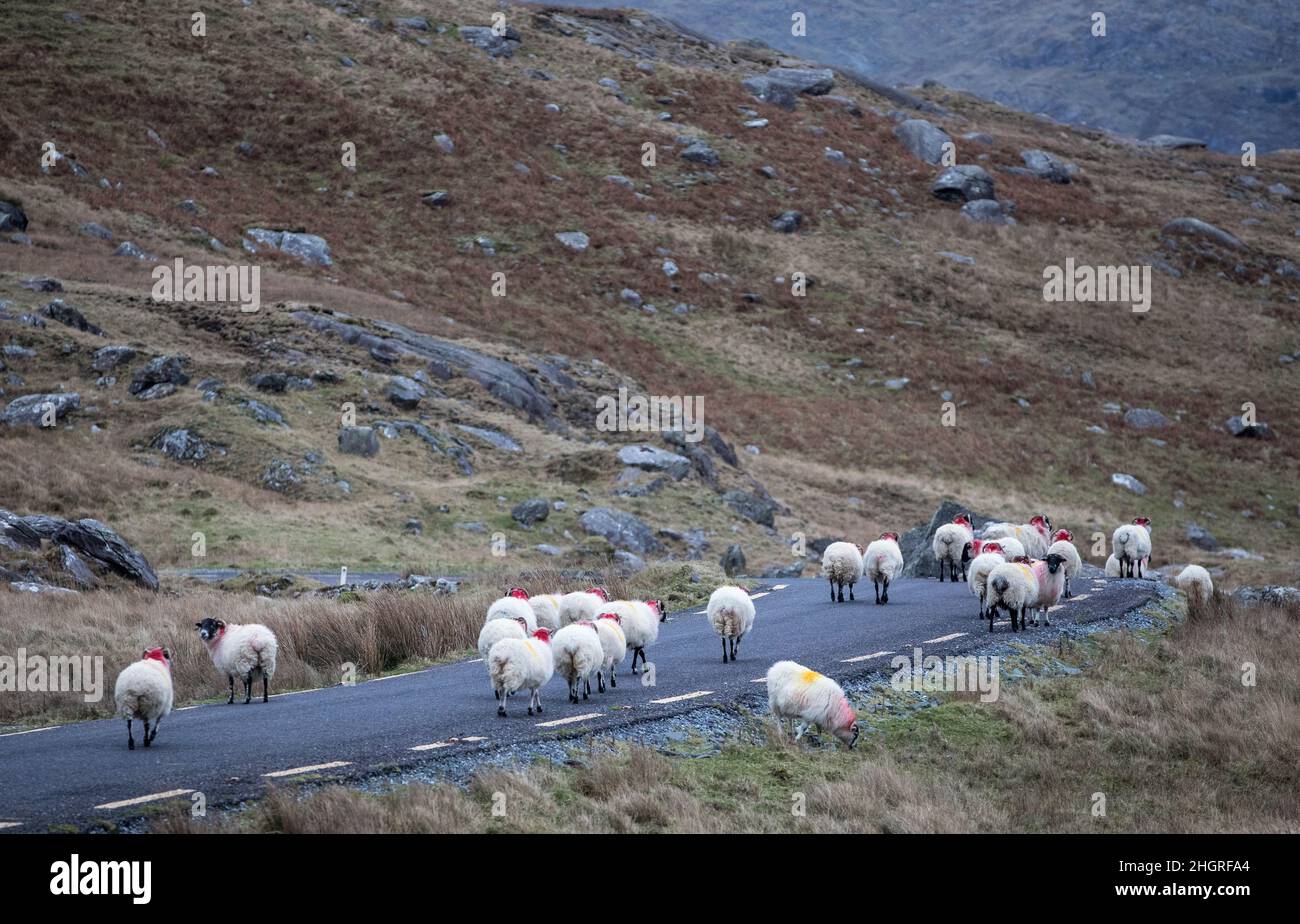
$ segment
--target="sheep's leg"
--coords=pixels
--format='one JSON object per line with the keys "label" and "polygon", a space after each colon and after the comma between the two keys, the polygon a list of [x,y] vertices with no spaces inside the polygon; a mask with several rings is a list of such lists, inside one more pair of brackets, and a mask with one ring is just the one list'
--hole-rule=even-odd
{"label": "sheep's leg", "polygon": [[939,578],[940,582],[944,582],[944,568],[945,560],[941,558],[938,560],[939,568]]}
{"label": "sheep's leg", "polygon": [[732,640],[732,646],[731,659],[734,663],[736,659],[742,637],[738,636]]}
{"label": "sheep's leg", "polygon": [[1142,559],[1138,559],[1136,566],[1137,570],[1137,576],[1140,580],[1143,576],[1143,572]]}
{"label": "sheep's leg", "polygon": [[603,677],[603,669],[597,672],[598,682],[598,692],[605,692],[605,685]]}
{"label": "sheep's leg", "polygon": [[132,732],[132,719],[128,717],[126,721],[128,729],[128,749],[131,750],[135,749],[135,744]]}
{"label": "sheep's leg", "polygon": [[143,744],[146,748],[150,746],[151,739],[150,734],[150,723],[147,718],[143,720],[144,729]]}
{"label": "sheep's leg", "polygon": [[151,741],[156,738],[160,725],[161,721],[161,717],[156,719],[153,726],[152,732],[149,738],[150,743]]}
{"label": "sheep's leg", "polygon": [[887,576],[883,581],[883,591],[880,600],[880,604],[888,604],[889,600],[888,592],[889,590],[890,580]]}
{"label": "sheep's leg", "polygon": [[252,686],[252,674],[250,671],[243,679],[245,694],[244,704],[251,704]]}
{"label": "sheep's leg", "polygon": [[228,675],[229,685],[229,693],[228,704],[233,704],[235,695],[234,690],[234,678],[233,674]]}
{"label": "sheep's leg", "polygon": [[497,716],[506,718],[507,714],[505,706],[506,700],[503,689],[498,697],[498,701]]}
{"label": "sheep's leg", "polygon": [[879,582],[875,579],[873,579],[873,589],[875,596],[875,602],[878,606],[880,603]]}
{"label": "sheep's leg", "polygon": [[1067,599],[1071,597],[1070,584],[1070,580],[1068,574],[1065,579],[1064,591],[1064,595]]}
{"label": "sheep's leg", "polygon": [[835,580],[832,578],[828,578],[828,582],[830,587],[831,602],[834,603],[836,602],[836,595]]}
{"label": "sheep's leg", "polygon": [[583,678],[583,689],[582,698],[584,701],[588,699],[591,690],[589,680],[589,676]]}
{"label": "sheep's leg", "polygon": [[611,665],[610,670],[610,684],[611,688],[616,687],[616,665]]}
{"label": "sheep's leg", "polygon": [[269,703],[269,679],[264,669],[262,673],[263,687],[263,703]]}
{"label": "sheep's leg", "polygon": [[854,590],[855,584],[853,583],[848,584],[849,590],[849,596],[851,602],[855,600],[854,594]]}
{"label": "sheep's leg", "polygon": [[542,714],[543,710],[540,698],[540,688],[535,688],[532,693],[532,700],[535,701],[536,709],[537,713]]}
{"label": "sheep's leg", "polygon": [[1043,607],[1043,618],[1045,626],[1051,626],[1050,619],[1049,610],[1047,607]]}
{"label": "sheep's leg", "polygon": [[728,646],[727,639],[724,635],[721,639],[723,655],[722,661],[725,665],[729,661],[728,652]]}
{"label": "sheep's leg", "polygon": [[844,595],[844,591],[845,585],[843,581],[838,582],[838,603],[845,603]]}

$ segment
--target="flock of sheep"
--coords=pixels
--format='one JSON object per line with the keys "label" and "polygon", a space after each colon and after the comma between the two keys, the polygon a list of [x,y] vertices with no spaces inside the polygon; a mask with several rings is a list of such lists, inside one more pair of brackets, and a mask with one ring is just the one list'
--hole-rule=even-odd
{"label": "flock of sheep", "polygon": [[[510,694],[529,692],[528,715],[542,712],[540,690],[557,672],[566,682],[571,704],[589,698],[594,675],[598,693],[617,686],[617,668],[632,651],[631,673],[646,665],[646,648],[655,642],[667,612],[662,601],[612,600],[602,587],[581,591],[531,596],[522,588],[513,588],[489,606],[477,645],[502,717]],[[997,613],[1007,612],[1013,633],[1041,619],[1050,626],[1049,610],[1071,594],[1070,581],[1078,577],[1082,563],[1069,529],[1052,530],[1050,519],[1041,513],[1024,524],[996,523],[985,527],[977,539],[969,515],[961,514],[937,529],[932,545],[941,580],[966,581],[992,631]],[[838,683],[791,660],[773,664],[766,677],[770,708],[781,729],[789,718],[797,741],[814,724],[852,748],[859,736],[855,713]],[[277,641],[270,629],[258,624],[236,625],[208,617],[194,625],[218,672],[229,679],[229,704],[234,702],[236,676],[244,683],[245,703],[250,703],[255,679],[261,678],[264,703],[276,668]],[[901,575],[903,564],[898,533],[886,532],[865,548],[849,542],[833,542],[824,551],[821,574],[829,580],[832,603],[843,603],[859,580],[872,580],[877,605],[889,603],[889,585]],[[128,747],[134,750],[133,719],[144,722],[144,746],[149,748],[173,702],[169,650],[154,647],[120,673],[114,690],[118,713],[128,721]],[[721,641],[723,663],[735,662],[741,642],[754,626],[755,605],[745,589],[727,584],[713,591],[705,613]],[[1110,576],[1142,577],[1151,557],[1151,520],[1141,516],[1115,530],[1105,572]],[[1206,569],[1189,564],[1175,580],[1187,596],[1208,599],[1214,587]]]}

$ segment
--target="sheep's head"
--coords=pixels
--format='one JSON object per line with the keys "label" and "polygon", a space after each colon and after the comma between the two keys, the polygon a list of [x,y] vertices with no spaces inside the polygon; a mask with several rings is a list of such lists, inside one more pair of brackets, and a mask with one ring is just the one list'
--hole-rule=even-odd
{"label": "sheep's head", "polygon": [[954,517],[952,521],[954,524],[961,525],[969,529],[973,529],[971,516],[966,513],[960,513]]}
{"label": "sheep's head", "polygon": [[551,639],[550,632],[547,628],[542,627],[533,632],[533,637],[541,641],[549,644]]}
{"label": "sheep's head", "polygon": [[1012,559],[1014,562],[1022,564],[1030,564],[1031,560],[1029,556],[1025,555],[1020,555],[1022,556],[1017,556]]}
{"label": "sheep's head", "polygon": [[527,601],[530,598],[528,593],[525,589],[517,587],[512,587],[507,592],[506,596]]}
{"label": "sheep's head", "polygon": [[1037,514],[1029,520],[1030,524],[1045,533],[1050,532],[1052,528],[1050,518],[1045,514]]}
{"label": "sheep's head", "polygon": [[660,622],[666,621],[666,604],[661,600],[650,600],[645,602],[660,616]]}
{"label": "sheep's head", "polygon": [[597,595],[604,602],[609,602],[609,594],[603,587],[592,587],[587,592]]}
{"label": "sheep's head", "polygon": [[963,564],[969,562],[974,554],[978,554],[979,550],[977,544],[978,540],[967,542],[963,545],[961,559]]}
{"label": "sheep's head", "polygon": [[1062,555],[1055,553],[1051,553],[1046,557],[1045,562],[1050,573],[1055,574],[1066,560]]}
{"label": "sheep's head", "polygon": [[896,532],[886,531],[880,535],[879,539],[891,541],[898,542],[900,537]]}
{"label": "sheep's head", "polygon": [[599,615],[597,618],[611,620],[617,624],[621,625],[621,615],[611,612],[607,612]]}
{"label": "sheep's head", "polygon": [[221,636],[227,626],[221,619],[214,619],[210,617],[195,623],[195,627],[202,641],[206,642],[210,642]]}
{"label": "sheep's head", "polygon": [[865,550],[863,546],[856,544],[855,543],[855,547],[859,553],[859,555],[865,555]]}
{"label": "sheep's head", "polygon": [[513,617],[514,621],[518,623],[524,630],[526,636],[528,631],[527,620],[523,617]]}
{"label": "sheep's head", "polygon": [[1052,539],[1053,542],[1060,541],[1073,542],[1073,536],[1071,531],[1063,528],[1058,530],[1053,534]]}
{"label": "sheep's head", "polygon": [[170,668],[171,653],[169,649],[161,647],[154,647],[156,648],[144,649],[142,657],[143,660],[157,660]]}
{"label": "sheep's head", "polygon": [[981,548],[981,553],[1004,553],[1003,547],[997,541],[985,541]]}
{"label": "sheep's head", "polygon": [[1150,518],[1142,516],[1140,516],[1133,519],[1133,524],[1141,526],[1150,531],[1152,522]]}

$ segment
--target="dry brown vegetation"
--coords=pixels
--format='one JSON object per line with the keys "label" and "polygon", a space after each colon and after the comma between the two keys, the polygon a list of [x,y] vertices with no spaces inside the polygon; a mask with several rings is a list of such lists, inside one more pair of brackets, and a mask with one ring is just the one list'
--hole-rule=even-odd
{"label": "dry brown vegetation", "polygon": [[[1241,609],[1220,595],[1165,631],[1139,637],[1123,631],[1054,654],[1085,667],[1082,675],[1042,677],[1003,687],[1001,700],[988,706],[960,698],[904,718],[887,718],[851,753],[831,744],[804,748],[770,738],[765,747],[735,743],[710,758],[674,759],[637,746],[614,753],[598,742],[575,749],[576,769],[540,763],[523,772],[484,771],[466,787],[411,785],[377,796],[335,786],[304,793],[291,788],[276,790],[249,812],[196,822],[180,811],[158,822],[159,831],[403,832],[995,832],[1300,832],[1294,770],[1300,758],[1300,666],[1291,654],[1300,640],[1300,607]],[[506,816],[492,816],[493,796],[505,794]],[[1105,815],[1093,815],[1094,792],[1106,795]],[[806,817],[791,812],[798,792],[806,796]],[[1255,685],[1242,683],[1247,664],[1256,667]]]}

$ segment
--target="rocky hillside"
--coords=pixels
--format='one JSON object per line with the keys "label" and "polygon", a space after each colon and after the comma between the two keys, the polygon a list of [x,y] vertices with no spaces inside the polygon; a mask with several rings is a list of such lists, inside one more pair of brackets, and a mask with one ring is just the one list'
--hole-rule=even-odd
{"label": "rocky hillside", "polygon": [[[1254,169],[1208,151],[1155,149],[1056,125],[936,86],[909,94],[752,46],[717,43],[650,14],[511,5],[501,35],[491,30],[497,3],[257,1],[210,10],[200,38],[183,3],[84,2],[65,14],[35,0],[9,0],[0,35],[8,111],[0,142],[0,501],[9,514],[107,522],[147,556],[166,586],[180,569],[211,566],[333,568],[459,573],[473,569],[721,557],[739,545],[748,571],[796,570],[826,536],[868,537],[926,519],[943,496],[1007,517],[1041,509],[1086,535],[1142,513],[1154,517],[1162,561],[1202,560],[1235,576],[1295,581],[1300,552],[1295,360],[1300,354],[1300,158],[1265,156]],[[1044,302],[1043,268],[1066,262],[1154,266],[1149,312],[1114,304]],[[703,439],[596,427],[599,400],[628,393],[701,398]],[[155,271],[184,264],[260,268],[260,306],[153,299]],[[11,574],[72,585],[29,547],[1,550]],[[1229,424],[1250,400],[1268,429]],[[955,144],[957,168],[939,164],[945,141]]]}
{"label": "rocky hillside", "polygon": [[[853,69],[883,82],[917,85],[930,80],[989,98],[1006,106],[1142,138],[1171,134],[1198,140],[1220,151],[1240,153],[1243,142],[1251,141],[1261,150],[1300,148],[1300,77],[1294,62],[1300,47],[1300,18],[1290,0],[1228,0],[1209,4],[1162,0],[1106,7],[1105,35],[1094,35],[1093,10],[1065,0],[971,0],[937,6],[905,0],[812,0],[796,5],[806,16],[806,35],[792,36],[792,5],[765,0],[701,3],[684,0],[647,0],[644,7],[724,39],[758,39],[786,53]],[[606,7],[618,4],[588,0],[583,6]]]}

